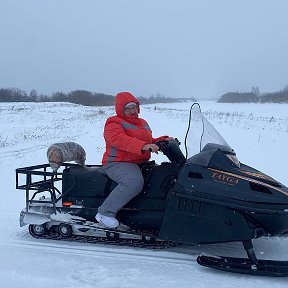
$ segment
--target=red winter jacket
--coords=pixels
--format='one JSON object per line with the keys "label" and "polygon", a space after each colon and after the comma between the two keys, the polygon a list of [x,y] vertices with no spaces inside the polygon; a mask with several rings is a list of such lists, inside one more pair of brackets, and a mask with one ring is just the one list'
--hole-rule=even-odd
{"label": "red winter jacket", "polygon": [[141,163],[150,159],[151,155],[150,151],[142,151],[141,148],[146,144],[152,144],[158,141],[166,139],[169,136],[162,136],[158,138],[152,138],[152,132],[148,124],[144,119],[128,116],[124,116],[124,108],[127,103],[132,102],[136,103],[138,106],[138,111],[140,112],[139,102],[133,95],[128,92],[122,92],[117,94],[115,104],[116,116],[109,117],[106,122],[104,129],[104,136],[106,143],[106,150],[103,156],[102,163],[104,165],[113,162],[124,162]]}

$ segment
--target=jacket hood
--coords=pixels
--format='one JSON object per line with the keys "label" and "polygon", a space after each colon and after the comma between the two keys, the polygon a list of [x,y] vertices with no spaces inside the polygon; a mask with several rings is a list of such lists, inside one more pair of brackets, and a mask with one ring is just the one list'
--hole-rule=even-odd
{"label": "jacket hood", "polygon": [[130,93],[128,92],[121,92],[116,95],[115,104],[115,109],[117,116],[123,117],[125,115],[123,114],[125,105],[131,102],[136,103],[138,107],[138,111],[140,112],[140,103],[137,98]]}

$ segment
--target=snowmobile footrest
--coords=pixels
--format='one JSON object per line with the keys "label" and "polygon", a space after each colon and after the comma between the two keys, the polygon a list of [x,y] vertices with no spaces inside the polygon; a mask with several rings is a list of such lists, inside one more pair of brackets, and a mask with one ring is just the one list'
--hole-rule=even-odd
{"label": "snowmobile footrest", "polygon": [[197,257],[197,263],[203,266],[219,270],[236,273],[248,274],[260,276],[264,276],[283,277],[288,276],[288,261],[261,260],[257,260],[257,265],[247,258],[238,258],[217,256],[213,257],[214,256],[208,256],[202,255]]}

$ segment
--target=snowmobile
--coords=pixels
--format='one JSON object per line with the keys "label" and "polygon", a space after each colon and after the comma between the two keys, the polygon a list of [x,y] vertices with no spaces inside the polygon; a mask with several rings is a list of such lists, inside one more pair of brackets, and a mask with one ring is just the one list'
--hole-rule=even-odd
{"label": "snowmobile", "polygon": [[57,150],[57,145],[49,152],[60,152],[49,163],[16,169],[16,188],[26,190],[26,207],[20,212],[20,227],[29,224],[29,232],[34,237],[44,237],[48,238],[52,235],[66,239],[77,237],[91,237],[97,241],[105,239],[117,243],[123,240],[140,243],[169,243],[189,245],[241,241],[247,254],[247,258],[240,258],[199,255],[197,261],[200,265],[231,272],[270,276],[288,276],[288,261],[261,260],[256,257],[252,240],[264,236],[276,236],[288,230],[288,188],[269,176],[240,162],[235,152],[202,114],[198,103],[194,103],[191,107],[189,115],[189,123],[185,138],[185,148],[186,156],[182,153],[177,140],[161,141],[156,143],[169,161],[159,164],[151,160],[140,165],[145,181],[142,192],[128,203],[116,216],[122,224],[116,229],[108,229],[97,223],[94,217],[100,205],[117,184],[109,179],[100,165],[84,165],[85,154],[83,148],[77,158],[77,164],[66,162],[74,159],[65,157],[69,144],[65,145],[66,151]]}

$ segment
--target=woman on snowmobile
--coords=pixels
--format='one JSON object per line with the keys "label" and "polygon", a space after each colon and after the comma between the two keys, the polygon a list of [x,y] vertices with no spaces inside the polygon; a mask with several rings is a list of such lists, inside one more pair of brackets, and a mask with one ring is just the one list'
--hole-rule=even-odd
{"label": "woman on snowmobile", "polygon": [[140,110],[140,104],[137,98],[128,92],[121,92],[116,95],[115,106],[116,116],[109,117],[106,122],[104,129],[104,136],[106,144],[106,150],[103,156],[102,162],[103,168],[109,178],[118,184],[115,188],[109,195],[98,209],[98,212],[95,217],[97,221],[107,228],[118,228],[119,222],[116,218],[117,212],[129,202],[133,198],[141,192],[144,184],[144,180],[140,169],[138,165],[150,159],[152,152],[156,153],[160,149],[155,143],[162,140],[169,140],[174,139],[168,136],[163,136],[156,138],[152,138],[152,132],[147,122],[143,119],[138,117]]}

